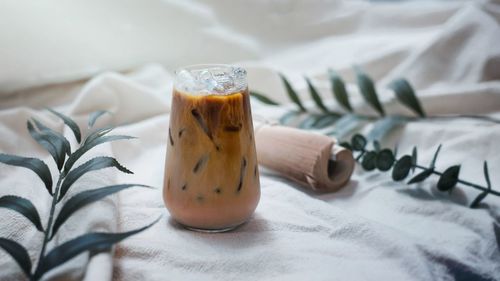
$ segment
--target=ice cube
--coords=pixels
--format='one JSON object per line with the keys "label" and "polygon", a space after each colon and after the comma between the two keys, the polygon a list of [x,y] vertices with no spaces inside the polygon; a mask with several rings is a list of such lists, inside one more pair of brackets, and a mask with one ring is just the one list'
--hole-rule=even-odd
{"label": "ice cube", "polygon": [[178,72],[176,76],[176,80],[177,87],[178,87],[185,90],[185,91],[189,91],[193,90],[196,86],[195,80],[191,73],[184,69]]}
{"label": "ice cube", "polygon": [[202,70],[198,75],[197,79],[199,83],[200,90],[203,90],[208,92],[219,91],[221,87],[216,80],[212,73],[208,70]]}
{"label": "ice cube", "polygon": [[232,67],[232,76],[236,78],[245,78],[247,73],[246,70],[240,67]]}

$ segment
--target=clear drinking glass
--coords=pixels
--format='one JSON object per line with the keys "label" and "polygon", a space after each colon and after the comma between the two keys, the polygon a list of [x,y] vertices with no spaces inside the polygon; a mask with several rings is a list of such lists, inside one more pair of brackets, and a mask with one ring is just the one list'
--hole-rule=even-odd
{"label": "clear drinking glass", "polygon": [[194,65],[177,70],[173,90],[163,192],[164,201],[173,219],[189,229],[204,231],[224,231],[232,229],[248,220],[253,213],[260,198],[260,190],[259,175],[246,74],[243,68],[226,65]]}

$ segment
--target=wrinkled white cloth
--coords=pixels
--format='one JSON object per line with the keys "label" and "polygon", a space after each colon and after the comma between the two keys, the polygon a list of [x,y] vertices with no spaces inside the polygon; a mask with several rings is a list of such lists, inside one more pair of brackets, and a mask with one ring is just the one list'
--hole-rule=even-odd
{"label": "wrinkled white cloth", "polygon": [[[75,144],[70,131],[57,119],[41,109],[46,106],[54,107],[75,118],[84,127],[87,114],[95,110],[109,110],[114,114],[103,116],[97,125],[122,124],[114,133],[137,136],[137,140],[105,144],[88,156],[112,155],[136,174],[132,175],[119,174],[110,169],[87,175],[78,182],[72,192],[108,184],[136,182],[159,187],[154,190],[134,188],[83,209],[66,223],[55,240],[59,243],[88,231],[125,231],[142,226],[163,214],[163,219],[150,229],[119,244],[112,253],[98,254],[87,263],[87,256],[83,255],[48,275],[62,280],[82,277],[86,280],[465,280],[500,280],[499,220],[500,202],[498,197],[488,196],[480,209],[468,209],[468,205],[479,192],[468,187],[459,186],[449,194],[435,191],[436,176],[416,186],[393,182],[388,174],[365,172],[358,167],[349,184],[337,193],[315,194],[269,173],[261,173],[262,198],[254,216],[247,224],[232,232],[219,234],[204,234],[187,231],[172,224],[163,205],[161,193],[168,125],[171,72],[158,65],[149,65],[127,74],[105,73],[85,82],[68,82],[49,86],[44,84],[58,80],[41,79],[23,84],[22,75],[4,85],[19,91],[0,97],[0,152],[42,157],[49,164],[51,158],[30,139],[26,129],[26,120],[34,115],[61,132]],[[414,84],[428,114],[487,114],[500,117],[500,26],[500,7],[493,2],[412,2],[401,4],[372,4],[361,2],[333,2],[324,5],[301,1],[258,1],[251,5],[240,2],[230,5],[218,0],[211,5],[187,1],[180,5],[169,4],[198,19],[196,33],[210,34],[209,38],[235,44],[217,46],[217,55],[164,62],[170,71],[176,64],[222,59],[224,55],[248,68],[250,87],[282,102],[288,101],[276,71],[285,73],[305,100],[308,96],[302,74],[311,77],[325,99],[331,97],[326,70],[333,67],[349,82],[353,81],[352,64],[358,64],[377,81],[382,99],[390,113],[412,114],[393,100],[393,94],[384,87],[393,77],[404,76]],[[488,160],[493,188],[499,190],[500,180],[499,125],[475,120],[457,119],[414,122],[408,124],[384,140],[384,146],[399,145],[399,154],[410,153],[413,144],[419,148],[419,163],[428,164],[438,144],[444,144],[437,162],[437,169],[442,170],[451,165],[462,163],[461,178],[483,184],[482,161]],[[50,199],[36,177],[27,170],[1,165],[0,170],[0,195],[15,194],[31,199],[39,209],[45,223]],[[23,218],[1,208],[0,236],[15,239],[28,247],[34,263],[37,259],[41,237]],[[20,270],[8,256],[0,251],[0,280],[18,280]],[[284,110],[251,101],[255,118],[277,118]],[[356,110],[370,113],[353,84],[348,84]],[[123,50],[117,47],[116,61],[125,60]],[[119,65],[109,62],[107,69],[121,69]],[[190,37],[191,42],[176,46],[191,46],[198,41]],[[327,106],[339,107],[332,100]],[[23,89],[23,85],[40,87]],[[200,28],[209,22],[209,29]],[[186,48],[188,55],[195,49]],[[244,54],[249,49],[254,55]]]}

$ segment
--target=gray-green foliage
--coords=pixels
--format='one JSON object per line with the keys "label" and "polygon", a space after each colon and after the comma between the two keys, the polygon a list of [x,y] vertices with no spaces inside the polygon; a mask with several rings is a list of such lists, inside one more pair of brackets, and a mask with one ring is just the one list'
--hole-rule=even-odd
{"label": "gray-green foliage", "polygon": [[350,143],[348,142],[341,143],[341,145],[353,151],[353,153],[358,153],[357,160],[365,170],[371,171],[376,169],[383,172],[392,170],[392,179],[395,181],[402,181],[417,169],[422,170],[413,176],[407,183],[408,185],[419,183],[434,175],[440,176],[436,186],[439,191],[450,191],[459,183],[465,186],[469,186],[484,191],[471,203],[471,208],[476,208],[485,197],[490,194],[500,196],[500,193],[492,190],[488,171],[487,162],[484,162],[484,175],[487,185],[486,187],[463,180],[459,179],[460,169],[460,165],[454,165],[447,168],[443,173],[436,170],[436,162],[442,146],[440,144],[435,152],[431,161],[428,166],[422,166],[417,163],[417,149],[413,147],[412,155],[402,155],[398,160],[392,150],[385,148],[376,148],[375,144],[373,150],[367,149],[368,145],[367,139],[362,134],[355,134],[351,139]]}
{"label": "gray-green foliage", "polygon": [[[73,167],[82,155],[97,145],[111,141],[126,140],[134,137],[117,135],[113,136],[106,135],[115,127],[99,128],[91,131],[82,144],[82,133],[76,122],[67,116],[53,110],[49,108],[50,112],[62,119],[65,124],[70,128],[80,146],[76,150],[72,151],[68,140],[62,135],[35,119],[27,121],[27,129],[34,140],[48,151],[52,157],[58,169],[59,177],[57,184],[53,187],[52,176],[49,166],[40,159],[0,153],[0,163],[29,169],[41,179],[45,188],[52,198],[51,209],[47,224],[43,227],[37,207],[29,200],[20,196],[7,195],[0,197],[0,208],[19,213],[32,223],[35,228],[44,234],[43,244],[36,268],[32,265],[30,257],[25,247],[12,239],[0,238],[0,247],[18,264],[29,280],[39,280],[49,271],[82,253],[108,250],[115,244],[126,238],[149,228],[158,220],[141,228],[121,233],[88,233],[53,247],[49,253],[45,253],[46,245],[69,218],[76,212],[89,205],[105,197],[133,186],[148,187],[140,184],[126,184],[107,186],[80,192],[65,200],[70,188],[82,175],[96,170],[113,167],[122,172],[133,173],[124,167],[114,157],[96,157],[73,169]],[[88,127],[92,128],[98,118],[108,112],[104,111],[97,111],[89,115]],[[57,214],[53,217],[58,203],[64,203]]]}
{"label": "gray-green foliage", "polygon": [[[489,194],[500,196],[500,192],[492,190],[486,161],[484,167],[484,172],[487,183],[486,187],[459,179],[460,165],[451,166],[442,173],[435,170],[436,162],[442,145],[438,146],[428,167],[418,166],[417,161],[417,147],[413,148],[411,155],[403,155],[398,157],[389,149],[382,149],[378,141],[382,139],[393,130],[409,122],[434,117],[427,115],[412,86],[406,78],[399,78],[392,81],[388,87],[394,92],[396,100],[416,114],[416,117],[397,115],[388,115],[379,99],[375,84],[371,78],[358,67],[355,67],[356,80],[359,91],[365,102],[377,112],[379,116],[368,115],[357,112],[351,105],[350,99],[343,80],[336,72],[330,69],[328,74],[334,99],[346,112],[337,112],[327,107],[319,92],[314,86],[314,81],[306,77],[307,88],[314,104],[313,108],[306,107],[298,94],[284,75],[279,74],[289,98],[300,110],[292,110],[284,114],[279,120],[282,125],[296,124],[301,129],[322,129],[335,124],[334,129],[324,133],[342,139],[355,132],[362,126],[372,122],[371,129],[366,136],[354,134],[350,142],[341,142],[343,146],[357,153],[356,159],[365,170],[392,171],[392,177],[394,181],[401,181],[412,175],[407,184],[419,183],[434,175],[440,176],[437,185],[439,191],[451,191],[458,183],[478,189],[482,191],[472,203],[471,208],[478,207],[481,201]],[[250,94],[265,104],[274,106],[280,104],[259,93]],[[500,123],[500,120],[484,116],[468,115],[458,115],[453,117],[463,117]],[[369,142],[373,143],[374,149],[370,151],[367,147]],[[416,169],[420,170],[417,174]]]}

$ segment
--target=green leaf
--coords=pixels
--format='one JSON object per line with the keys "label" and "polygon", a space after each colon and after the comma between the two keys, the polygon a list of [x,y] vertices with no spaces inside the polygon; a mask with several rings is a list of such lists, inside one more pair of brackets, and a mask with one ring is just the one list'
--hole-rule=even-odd
{"label": "green leaf", "polygon": [[381,149],[381,146],[379,141],[378,140],[374,140],[373,142],[373,146],[374,150],[378,153]]}
{"label": "green leaf", "polygon": [[88,126],[89,128],[93,127],[98,118],[107,113],[109,114],[110,112],[105,110],[102,110],[93,112],[89,115]]}
{"label": "green leaf", "polygon": [[37,129],[40,131],[50,135],[54,138],[59,140],[55,142],[56,146],[62,146],[64,151],[67,155],[71,155],[71,146],[68,140],[60,133],[52,129],[47,127],[42,123],[33,117],[32,119],[35,124]]}
{"label": "green leaf", "polygon": [[417,183],[422,181],[429,177],[431,174],[432,176],[433,170],[431,169],[427,169],[429,170],[425,170],[422,172],[413,177],[408,183],[409,184]]}
{"label": "green leaf", "polygon": [[110,233],[96,232],[83,235],[68,241],[54,248],[45,256],[41,260],[35,272],[34,277],[35,279],[39,279],[47,272],[58,266],[63,264],[80,254],[87,251],[99,251],[105,249],[110,249],[115,244],[135,234],[142,232],[158,222],[160,218],[143,227],[131,231],[119,233]]}
{"label": "green leaf", "polygon": [[298,95],[292,87],[290,83],[288,81],[284,76],[283,74],[279,74],[285,86],[286,91],[290,99],[299,107],[300,111],[305,112],[307,111],[305,107],[303,105]]}
{"label": "green leaf", "polygon": [[408,155],[405,155],[396,162],[393,169],[392,173],[392,177],[394,181],[400,181],[406,178],[407,177],[412,166],[412,157]]}
{"label": "green leaf", "polygon": [[440,144],[437,149],[430,164],[430,168],[433,169],[435,168],[435,164],[439,153],[442,146],[441,144]]}
{"label": "green leaf", "polygon": [[4,249],[16,262],[21,268],[27,277],[30,278],[31,276],[31,269],[32,265],[30,257],[27,251],[23,246],[16,242],[12,240],[0,237],[0,248]]}
{"label": "green leaf", "polygon": [[290,111],[281,116],[279,120],[280,124],[285,125],[287,125],[292,121],[290,120],[297,116],[301,114],[301,112],[295,111]]}
{"label": "green leaf", "polygon": [[149,187],[149,186],[138,184],[123,184],[119,185],[114,185],[103,187],[96,189],[83,191],[72,197],[64,204],[59,213],[53,225],[53,226],[50,238],[52,238],[58,230],[63,223],[74,213],[85,206],[90,204],[103,198],[107,196],[118,192],[125,189],[136,186],[141,187]]}
{"label": "green leaf", "polygon": [[79,148],[74,152],[73,152],[67,160],[64,167],[64,171],[67,175],[77,160],[85,153],[94,147],[100,144],[113,141],[135,139],[135,137],[119,135],[107,136],[102,135],[97,137],[91,141],[85,142],[84,145]]}
{"label": "green leaf", "polygon": [[17,212],[25,217],[32,222],[37,229],[42,232],[44,231],[40,218],[39,214],[37,210],[33,204],[28,200],[24,198],[16,196],[11,195],[7,195],[0,198],[0,208],[6,208]]}
{"label": "green leaf", "polygon": [[58,203],[62,199],[69,189],[73,183],[85,174],[91,171],[99,170],[104,168],[113,167],[117,168],[118,170],[127,173],[134,174],[126,168],[121,165],[115,158],[109,157],[96,157],[86,162],[68,173],[63,182],[60,189],[60,194],[58,198]]}
{"label": "green leaf", "polygon": [[393,150],[394,157],[396,158],[398,153],[398,144],[396,143]]}
{"label": "green leaf", "polygon": [[483,170],[485,178],[487,185],[487,190],[479,194],[473,201],[470,206],[470,208],[477,208],[479,205],[491,191],[492,188],[489,176],[488,166],[486,160],[483,165]]}
{"label": "green leaf", "polygon": [[67,153],[70,148],[66,144],[66,143],[55,134],[48,131],[50,129],[39,131],[36,129],[31,121],[27,121],[27,128],[30,134],[35,141],[47,150],[54,160],[59,170],[63,167],[64,161]]}
{"label": "green leaf", "polygon": [[116,128],[116,126],[106,126],[108,127],[99,128],[92,132],[85,138],[84,143],[85,144],[89,143],[100,137],[101,137],[107,134]]}
{"label": "green leaf", "polygon": [[354,111],[353,110],[350,104],[347,92],[343,81],[339,75],[334,71],[333,70],[329,70],[329,74],[332,86],[332,90],[335,98],[340,105],[344,108],[350,112]]}
{"label": "green leaf", "polygon": [[36,158],[31,158],[12,155],[0,153],[0,162],[9,165],[27,168],[31,170],[38,175],[45,185],[46,188],[52,196],[52,177],[49,169],[47,165],[42,161]]}
{"label": "green leaf", "polygon": [[381,116],[385,116],[385,112],[378,98],[373,81],[364,73],[357,67],[355,67],[356,75],[357,79],[357,83],[361,93],[364,98]]}
{"label": "green leaf", "polygon": [[343,147],[352,151],[353,151],[353,149],[351,145],[349,144],[351,143],[345,142],[341,142],[339,145]]}
{"label": "green leaf", "polygon": [[364,156],[362,160],[361,164],[364,169],[368,171],[374,170],[376,167],[377,153],[373,151],[368,151]]}
{"label": "green leaf", "polygon": [[403,78],[400,78],[393,81],[389,86],[395,93],[398,100],[403,104],[412,110],[420,116],[425,117],[426,115],[413,89],[408,81]]}
{"label": "green leaf", "polygon": [[376,166],[379,170],[383,171],[387,171],[391,168],[395,161],[394,156],[391,150],[389,149],[384,149],[379,152],[378,152],[376,160]]}
{"label": "green leaf", "polygon": [[404,124],[407,120],[407,119],[401,116],[393,115],[395,116],[388,116],[378,120],[374,123],[372,129],[368,132],[367,137],[368,141],[375,140],[381,140],[389,133],[393,130],[397,128],[402,124]]}
{"label": "green leaf", "polygon": [[351,141],[352,148],[356,151],[358,151],[362,150],[366,147],[367,141],[364,136],[363,136],[359,134],[356,134],[352,136]]}
{"label": "green leaf", "polygon": [[72,130],[75,137],[78,143],[82,142],[81,141],[81,133],[80,129],[76,123],[70,118],[69,117],[58,112],[49,108],[48,109],[49,111],[63,120],[66,125]]}
{"label": "green leaf", "polygon": [[452,166],[445,170],[441,176],[437,184],[437,186],[438,190],[443,191],[447,191],[453,188],[457,183],[460,170],[460,165],[455,165],[457,166]]}
{"label": "green leaf", "polygon": [[327,133],[329,135],[335,135],[338,139],[342,139],[343,138],[354,131],[363,124],[364,124],[364,121],[354,114],[347,114],[342,117],[335,123],[335,127],[334,131]]}
{"label": "green leaf", "polygon": [[417,164],[417,150],[416,146],[414,146],[412,152],[411,160],[412,162],[411,161],[412,167],[412,172],[414,172]]}
{"label": "green leaf", "polygon": [[320,115],[316,120],[313,125],[314,128],[321,129],[329,126],[333,124],[337,121],[339,120],[339,116],[335,114],[322,114],[324,115]]}
{"label": "green leaf", "polygon": [[279,103],[269,98],[264,95],[257,92],[251,91],[250,90],[250,95],[265,104],[271,105],[275,106],[280,104]]}
{"label": "green leaf", "polygon": [[329,111],[323,103],[322,100],[321,96],[319,94],[312,84],[312,83],[309,78],[305,77],[305,79],[307,83],[310,94],[313,100],[319,109],[325,113],[328,113]]}
{"label": "green leaf", "polygon": [[299,127],[299,128],[304,129],[311,129],[314,125],[319,117],[319,115],[310,114],[306,116],[302,122],[300,122]]}
{"label": "green leaf", "polygon": [[60,151],[56,146],[54,143],[55,141],[47,134],[42,133],[37,131],[34,126],[30,121],[27,121],[27,128],[30,134],[35,141],[47,150],[54,160],[59,170],[61,168],[64,163],[65,154],[64,153],[61,155]]}
{"label": "green leaf", "polygon": [[483,170],[485,178],[486,184],[487,184],[487,188],[491,190],[492,186],[491,185],[490,177],[489,176],[488,165],[486,161],[484,161],[483,166]]}

